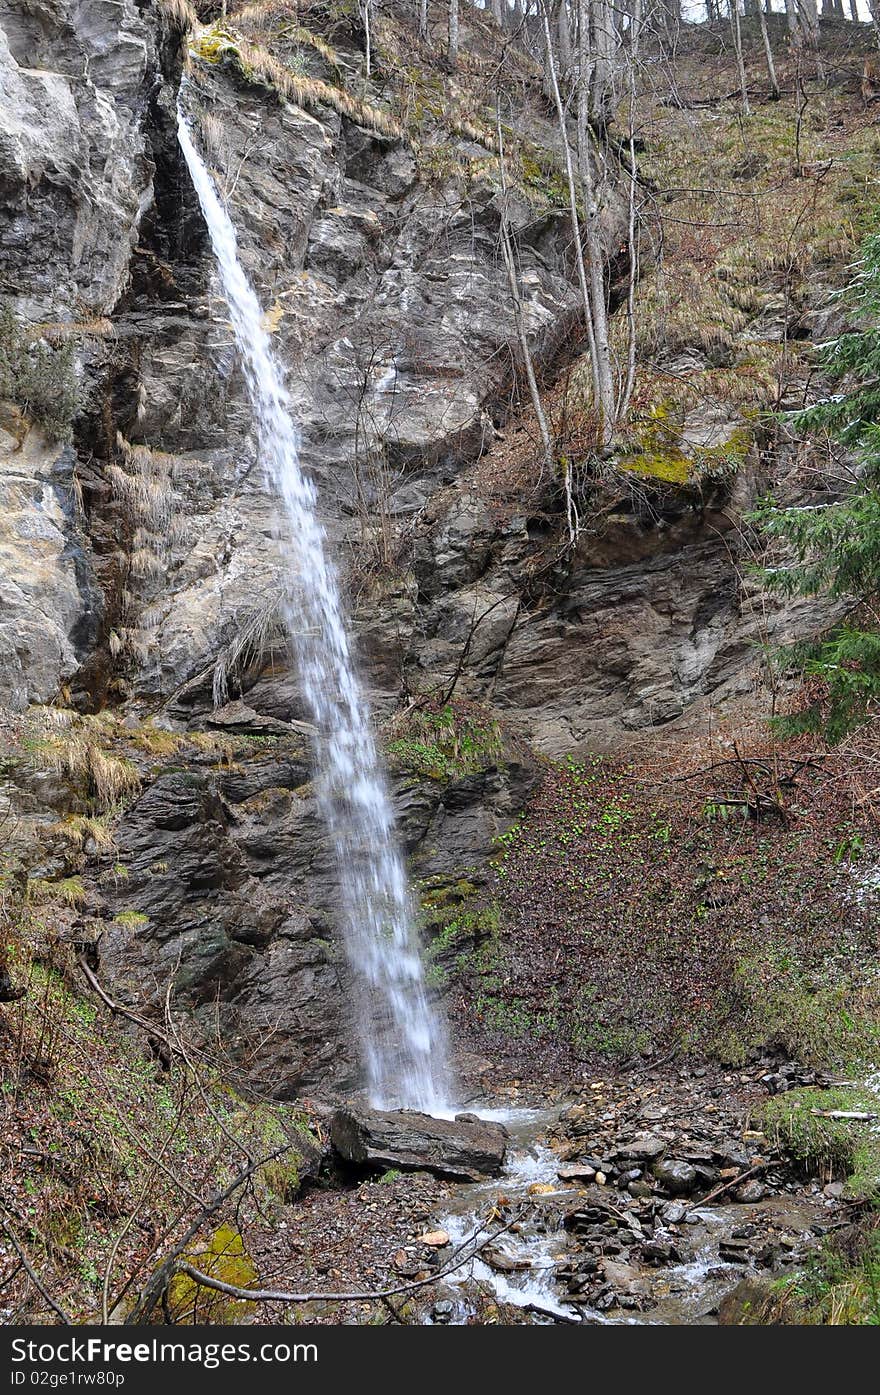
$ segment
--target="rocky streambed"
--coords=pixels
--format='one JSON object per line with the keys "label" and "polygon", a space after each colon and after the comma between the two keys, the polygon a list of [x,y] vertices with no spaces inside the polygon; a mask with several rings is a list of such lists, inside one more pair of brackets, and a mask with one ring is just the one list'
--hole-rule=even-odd
{"label": "rocky streambed", "polygon": [[[840,1184],[798,1175],[771,1139],[750,1125],[760,1101],[797,1078],[793,1067],[723,1074],[699,1067],[625,1073],[571,1085],[552,1098],[539,1098],[513,1083],[469,1105],[476,1112],[445,1126],[458,1163],[445,1175],[436,1155],[422,1168],[410,1147],[401,1164],[375,1136],[385,1125],[373,1126],[373,1158],[351,1156],[342,1166],[361,1170],[361,1179],[302,1199],[295,1224],[298,1259],[314,1272],[374,1289],[400,1284],[394,1312],[399,1321],[434,1323],[697,1324],[736,1321],[757,1282],[790,1272],[805,1261],[826,1234],[850,1223],[853,1208],[840,1197]],[[462,1136],[471,1129],[476,1150],[461,1169]],[[317,1321],[353,1321],[330,1306]],[[506,1133],[506,1153],[501,1163],[497,1144]]]}
{"label": "rocky streambed", "polygon": [[838,1200],[794,1177],[763,1136],[747,1128],[740,1137],[727,1131],[725,1118],[679,1120],[659,1101],[645,1107],[659,1131],[589,1136],[584,1127],[606,1103],[578,1102],[556,1111],[511,1109],[506,1117],[512,1141],[503,1178],[460,1190],[440,1224],[453,1246],[480,1245],[477,1255],[445,1281],[449,1291],[434,1305],[431,1321],[478,1321],[488,1301],[505,1321],[514,1307],[531,1321],[598,1323],[633,1322],[668,1324],[715,1322],[746,1275],[780,1273],[804,1261],[819,1237],[837,1224]]}

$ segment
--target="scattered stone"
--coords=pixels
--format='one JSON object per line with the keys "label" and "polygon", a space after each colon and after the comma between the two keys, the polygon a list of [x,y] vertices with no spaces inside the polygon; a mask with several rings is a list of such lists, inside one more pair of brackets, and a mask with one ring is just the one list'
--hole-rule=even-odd
{"label": "scattered stone", "polygon": [[691,1195],[696,1188],[700,1180],[698,1171],[694,1166],[682,1160],[662,1160],[655,1163],[652,1170],[656,1179],[663,1187],[674,1195]]}
{"label": "scattered stone", "polygon": [[440,1248],[444,1247],[450,1243],[449,1233],[442,1229],[435,1230],[426,1232],[418,1237],[418,1242],[426,1246],[433,1248]]}
{"label": "scattered stone", "polygon": [[615,1289],[627,1294],[648,1295],[651,1290],[651,1280],[642,1275],[637,1267],[624,1262],[605,1259],[603,1266],[605,1279]]}
{"label": "scattered stone", "polygon": [[641,1257],[649,1264],[663,1264],[673,1261],[677,1261],[680,1257],[674,1243],[671,1239],[660,1236],[656,1236],[643,1244],[641,1248]]}
{"label": "scattered stone", "polygon": [[605,1185],[607,1180],[606,1175],[602,1171],[598,1171],[595,1175],[595,1182],[599,1185]]}
{"label": "scattered stone", "polygon": [[333,1148],[345,1162],[366,1170],[397,1168],[404,1170],[426,1170],[440,1177],[474,1182],[501,1172],[505,1158],[508,1134],[501,1124],[480,1121],[476,1123],[438,1119],[415,1110],[377,1111],[357,1106],[336,1109],[330,1124],[330,1137]]}
{"label": "scattered stone", "polygon": [[733,1189],[732,1195],[737,1202],[746,1203],[755,1203],[761,1201],[767,1194],[767,1189],[759,1179],[750,1179],[745,1181],[739,1186]]}
{"label": "scattered stone", "polygon": [[629,1183],[627,1189],[630,1195],[637,1199],[646,1199],[654,1194],[651,1186],[645,1180],[634,1181]]}
{"label": "scattered stone", "polygon": [[558,1190],[553,1184],[536,1182],[529,1185],[527,1189],[527,1194],[531,1196],[543,1196],[552,1194]]}
{"label": "scattered stone", "polygon": [[684,1204],[679,1202],[668,1202],[661,1209],[661,1215],[666,1223],[673,1225],[678,1225],[684,1222],[687,1216],[688,1207]]}
{"label": "scattered stone", "polygon": [[586,1164],[563,1165],[557,1169],[557,1177],[564,1181],[592,1181],[596,1176],[596,1169]]}
{"label": "scattered stone", "polygon": [[637,1137],[620,1147],[613,1157],[621,1159],[648,1162],[652,1162],[663,1154],[667,1146],[666,1141],[655,1135],[646,1134]]}
{"label": "scattered stone", "polygon": [[748,1240],[729,1237],[721,1241],[719,1247],[719,1255],[721,1259],[730,1263],[739,1263],[748,1264],[750,1257],[750,1248]]}
{"label": "scattered stone", "polygon": [[519,1272],[529,1270],[532,1266],[530,1260],[524,1257],[519,1257],[500,1247],[489,1246],[483,1250],[480,1257],[496,1272],[505,1273]]}

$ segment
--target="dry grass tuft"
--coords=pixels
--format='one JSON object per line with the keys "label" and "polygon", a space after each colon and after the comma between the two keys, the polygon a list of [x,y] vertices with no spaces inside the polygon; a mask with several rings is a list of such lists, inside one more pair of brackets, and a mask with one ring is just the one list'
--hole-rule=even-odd
{"label": "dry grass tuft", "polygon": [[71,814],[60,821],[49,826],[48,832],[63,839],[75,852],[80,852],[89,840],[93,842],[97,852],[104,854],[115,850],[115,841],[104,817],[78,814]]}
{"label": "dry grass tuft", "polygon": [[183,34],[196,30],[199,26],[199,19],[196,11],[190,0],[159,0],[158,10],[168,22],[174,33]]}
{"label": "dry grass tuft", "polygon": [[229,699],[230,691],[248,667],[261,663],[280,645],[286,643],[286,629],[282,615],[279,597],[274,593],[263,598],[254,605],[240,610],[233,619],[234,632],[231,639],[218,654],[215,662],[213,678],[213,700],[215,708],[223,706]]}
{"label": "dry grass tuft", "polygon": [[218,22],[201,31],[194,39],[190,51],[194,57],[215,64],[227,58],[235,63],[246,80],[268,87],[286,100],[307,110],[327,105],[356,124],[390,137],[400,137],[403,129],[389,113],[362,101],[345,91],[319,79],[298,75],[260,44],[249,40],[228,26]]}
{"label": "dry grass tuft", "polygon": [[30,745],[38,763],[84,788],[86,793],[100,810],[111,809],[140,788],[140,775],[131,761],[106,749],[109,728],[107,720],[101,717],[83,717],[71,713],[71,720],[65,724],[53,723]]}

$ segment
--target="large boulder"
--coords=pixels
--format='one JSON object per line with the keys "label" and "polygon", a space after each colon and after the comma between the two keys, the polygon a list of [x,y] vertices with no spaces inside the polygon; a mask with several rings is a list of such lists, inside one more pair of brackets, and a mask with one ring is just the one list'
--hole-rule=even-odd
{"label": "large boulder", "polygon": [[441,1177],[469,1181],[499,1174],[504,1164],[508,1134],[502,1125],[462,1115],[452,1120],[440,1119],[413,1110],[379,1111],[353,1106],[337,1109],[331,1121],[330,1134],[332,1145],[343,1161],[361,1169],[398,1168],[404,1170],[427,1170]]}

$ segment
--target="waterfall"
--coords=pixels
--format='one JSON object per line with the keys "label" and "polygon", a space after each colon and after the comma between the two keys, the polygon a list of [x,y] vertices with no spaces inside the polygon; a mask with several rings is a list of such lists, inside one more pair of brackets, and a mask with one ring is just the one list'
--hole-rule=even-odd
{"label": "waterfall", "polygon": [[283,505],[286,524],[282,534],[290,569],[284,599],[285,615],[304,694],[317,728],[315,791],[331,835],[339,873],[344,941],[351,968],[357,1021],[371,1103],[379,1107],[413,1107],[436,1113],[446,1106],[447,1079],[445,1034],[428,998],[406,875],[396,840],[391,807],[373,737],[366,702],[353,662],[337,577],[318,515],[316,488],[300,467],[299,436],[281,368],[264,325],[259,301],[239,262],[235,229],[193,140],[183,114],[178,110],[178,136],[208,228],[250,396],[263,466]]}

